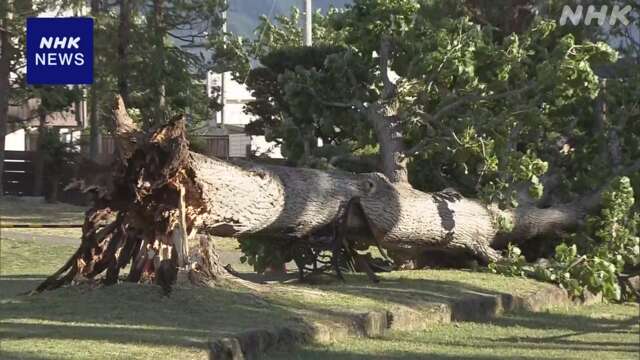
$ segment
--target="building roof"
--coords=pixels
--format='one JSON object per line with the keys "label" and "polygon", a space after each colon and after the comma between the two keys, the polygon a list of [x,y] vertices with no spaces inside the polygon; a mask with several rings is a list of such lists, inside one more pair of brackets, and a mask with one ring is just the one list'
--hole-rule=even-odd
{"label": "building roof", "polygon": [[[39,121],[37,109],[40,103],[40,99],[29,99],[27,102],[21,105],[10,105],[8,111],[9,122],[11,123],[12,127],[17,128],[21,126],[27,126],[32,127],[39,126]],[[74,128],[82,126],[82,124],[78,122],[75,111],[75,104],[69,110],[49,113],[45,119],[45,127]]]}
{"label": "building roof", "polygon": [[232,134],[244,134],[244,126],[242,125],[225,124],[213,125],[208,124],[192,130],[192,134],[199,136],[224,136]]}

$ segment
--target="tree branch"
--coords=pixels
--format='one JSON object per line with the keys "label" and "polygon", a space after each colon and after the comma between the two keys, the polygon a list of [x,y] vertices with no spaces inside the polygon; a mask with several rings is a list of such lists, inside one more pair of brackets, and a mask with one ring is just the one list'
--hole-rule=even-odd
{"label": "tree branch", "polygon": [[187,36],[182,36],[176,35],[170,32],[167,32],[168,35],[173,38],[184,42],[191,43],[195,43],[196,39],[196,38],[201,39],[203,39],[207,37],[205,35],[191,34]]}
{"label": "tree branch", "polygon": [[119,94],[115,99],[113,107],[113,116],[115,128],[114,135],[116,143],[116,149],[121,161],[125,161],[132,155],[136,145],[136,135],[141,131],[138,127],[127,113],[123,99]]}
{"label": "tree branch", "polygon": [[602,195],[611,185],[616,178],[620,176],[627,176],[633,173],[640,171],[640,159],[633,163],[614,172],[614,174],[605,183],[600,189],[583,198],[576,201],[585,211],[591,211],[597,208],[601,204]]}
{"label": "tree branch", "polygon": [[359,101],[355,101],[350,103],[333,101],[325,100],[321,98],[313,88],[307,85],[298,83],[300,85],[306,88],[309,92],[317,101],[323,105],[332,107],[348,109],[354,109],[362,112],[366,108],[363,102]]}
{"label": "tree branch", "polygon": [[498,94],[486,95],[470,95],[464,96],[460,98],[452,103],[445,106],[436,112],[431,118],[435,121],[441,120],[444,116],[448,115],[451,111],[455,110],[461,106],[471,102],[478,102],[492,100],[496,100],[519,94],[525,92],[534,88],[536,84],[532,82],[527,85],[519,89],[512,90],[504,92]]}
{"label": "tree branch", "polygon": [[[497,94],[487,95],[484,96],[480,95],[467,95],[442,108],[433,115],[424,114],[428,117],[430,122],[437,122],[457,108],[470,102],[476,102],[501,99],[521,93],[533,89],[536,84],[532,82],[527,85],[519,89],[512,90]],[[403,153],[407,156],[410,156],[415,154],[428,144],[429,138],[425,138],[417,144]]]}
{"label": "tree branch", "polygon": [[340,108],[351,109],[361,110],[365,108],[363,104],[358,102],[348,103],[338,102],[328,101],[318,98],[317,100],[322,104],[328,106]]}

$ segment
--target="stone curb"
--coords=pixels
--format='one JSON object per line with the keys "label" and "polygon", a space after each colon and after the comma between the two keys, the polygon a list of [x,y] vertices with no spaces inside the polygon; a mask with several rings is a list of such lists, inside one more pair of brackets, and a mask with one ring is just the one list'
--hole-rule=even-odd
{"label": "stone curb", "polygon": [[394,306],[387,310],[363,312],[345,312],[329,311],[323,318],[310,320],[301,318],[294,325],[270,329],[257,329],[222,338],[216,338],[209,341],[209,360],[255,360],[264,352],[276,349],[290,349],[296,346],[311,342],[328,342],[349,336],[368,337],[373,338],[382,336],[389,330],[413,331],[426,329],[436,324],[444,324],[456,321],[487,321],[508,312],[520,310],[538,312],[554,306],[576,304],[592,304],[603,300],[599,296],[591,295],[578,302],[571,300],[567,292],[559,287],[548,287],[541,291],[523,296],[508,294],[488,294],[478,293],[450,303],[432,303],[422,304],[416,307]]}

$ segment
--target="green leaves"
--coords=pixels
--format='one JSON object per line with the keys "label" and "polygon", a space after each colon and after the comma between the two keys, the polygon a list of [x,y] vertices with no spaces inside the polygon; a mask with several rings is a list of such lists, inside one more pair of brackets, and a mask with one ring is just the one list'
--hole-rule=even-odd
{"label": "green leaves", "polygon": [[241,262],[253,266],[255,271],[259,273],[263,273],[271,266],[280,264],[284,264],[292,260],[292,253],[293,243],[279,239],[244,238],[239,241],[240,249],[244,255],[240,259]]}
{"label": "green leaves", "polygon": [[520,249],[516,246],[509,244],[503,259],[497,262],[493,262],[489,264],[488,268],[490,272],[511,276],[525,277],[527,272],[526,269],[527,264],[525,258],[522,254]]}
{"label": "green leaves", "polygon": [[512,169],[512,173],[517,181],[529,182],[530,186],[528,192],[533,199],[540,199],[544,192],[544,187],[539,178],[544,175],[548,170],[549,164],[536,157],[533,152],[529,151],[519,159]]}
{"label": "green leaves", "polygon": [[570,240],[555,247],[555,253],[550,262],[533,265],[526,264],[517,247],[509,245],[504,259],[489,266],[490,271],[513,276],[529,276],[542,280],[557,283],[574,296],[583,296],[587,290],[593,293],[601,293],[604,298],[611,300],[621,300],[624,294],[625,299],[633,295],[629,293],[623,294],[617,277],[628,268],[640,265],[640,215],[633,209],[634,197],[629,178],[624,177],[615,180],[610,189],[603,194],[602,199],[603,206],[600,215],[589,219],[589,230],[575,235]]}
{"label": "green leaves", "polygon": [[355,0],[350,9],[336,17],[334,24],[340,29],[346,31],[347,35],[347,42],[356,46],[364,54],[369,56],[372,52],[377,50],[382,37],[387,36],[395,38],[405,36],[407,32],[413,30],[416,13],[420,8],[420,4],[413,0]]}

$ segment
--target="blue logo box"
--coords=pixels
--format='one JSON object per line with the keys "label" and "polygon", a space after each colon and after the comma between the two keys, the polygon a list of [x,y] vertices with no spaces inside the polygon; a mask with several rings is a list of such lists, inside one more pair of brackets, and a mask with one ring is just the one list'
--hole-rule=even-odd
{"label": "blue logo box", "polygon": [[53,18],[47,18],[29,17],[27,21],[27,47],[26,51],[27,65],[27,84],[93,84],[93,19],[85,17]]}

